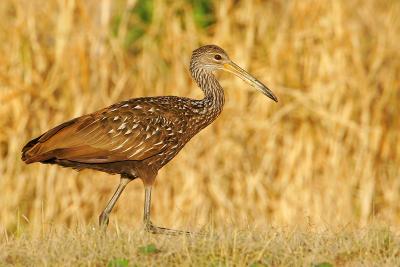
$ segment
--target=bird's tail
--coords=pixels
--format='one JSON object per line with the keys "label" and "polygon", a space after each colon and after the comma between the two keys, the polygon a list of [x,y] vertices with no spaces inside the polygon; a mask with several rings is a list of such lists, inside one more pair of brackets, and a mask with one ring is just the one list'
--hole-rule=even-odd
{"label": "bird's tail", "polygon": [[27,164],[38,162],[42,162],[50,159],[54,157],[58,150],[56,148],[50,149],[46,147],[45,142],[58,132],[64,128],[74,123],[77,120],[75,119],[64,123],[50,130],[38,137],[28,142],[22,149],[22,154],[21,159]]}
{"label": "bird's tail", "polygon": [[44,155],[47,153],[42,154],[40,151],[41,145],[39,141],[41,137],[41,136],[30,141],[24,146],[22,150],[22,154],[21,158],[26,164],[30,164],[30,163],[43,161],[49,159],[48,155]]}

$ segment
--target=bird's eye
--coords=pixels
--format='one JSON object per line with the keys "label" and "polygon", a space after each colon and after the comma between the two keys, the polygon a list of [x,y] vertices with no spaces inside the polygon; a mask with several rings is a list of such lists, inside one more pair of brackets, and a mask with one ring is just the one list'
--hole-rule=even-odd
{"label": "bird's eye", "polygon": [[215,58],[213,59],[220,60],[222,59],[221,55],[217,54],[213,57]]}

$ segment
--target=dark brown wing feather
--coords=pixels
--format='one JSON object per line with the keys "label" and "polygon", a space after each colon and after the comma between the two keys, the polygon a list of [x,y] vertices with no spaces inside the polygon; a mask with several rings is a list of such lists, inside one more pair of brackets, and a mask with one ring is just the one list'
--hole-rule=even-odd
{"label": "dark brown wing feather", "polygon": [[162,115],[166,111],[160,111],[158,107],[144,103],[132,103],[124,102],[92,114],[86,115],[63,124],[56,127],[30,142],[24,147],[22,159],[27,163],[41,161],[45,161],[53,158],[62,159],[86,163],[103,163],[130,160],[142,160],[153,156],[161,152],[174,142],[174,135],[172,132],[172,122]]}
{"label": "dark brown wing feather", "polygon": [[[22,157],[21,157],[23,161],[27,161],[34,152],[37,148],[37,143],[41,142],[45,142],[48,138],[55,134],[62,129],[67,126],[74,123],[77,119],[74,119],[67,122],[61,124],[57,126],[43,134],[36,138],[30,141],[23,147],[22,152]],[[36,149],[32,148],[36,146]]]}

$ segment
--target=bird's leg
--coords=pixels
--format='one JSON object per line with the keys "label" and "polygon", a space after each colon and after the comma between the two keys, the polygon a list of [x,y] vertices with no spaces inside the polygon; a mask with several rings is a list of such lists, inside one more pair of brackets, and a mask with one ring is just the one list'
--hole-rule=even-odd
{"label": "bird's leg", "polygon": [[144,212],[144,220],[143,218],[144,223],[145,231],[155,234],[159,234],[176,235],[185,234],[189,235],[192,234],[191,232],[176,230],[160,227],[154,226],[151,221],[150,218],[151,195],[152,186],[150,185],[145,185],[145,191]]}
{"label": "bird's leg", "polygon": [[146,185],[145,186],[145,191],[144,210],[144,216],[143,221],[146,229],[147,231],[148,226],[151,225],[152,225],[150,218],[151,199],[151,194],[152,186]]}
{"label": "bird's leg", "polygon": [[106,228],[109,222],[109,215],[111,212],[116,202],[125,188],[127,184],[131,181],[131,179],[124,176],[121,176],[120,182],[117,189],[116,190],[112,197],[109,201],[107,205],[99,217],[99,221],[100,227]]}

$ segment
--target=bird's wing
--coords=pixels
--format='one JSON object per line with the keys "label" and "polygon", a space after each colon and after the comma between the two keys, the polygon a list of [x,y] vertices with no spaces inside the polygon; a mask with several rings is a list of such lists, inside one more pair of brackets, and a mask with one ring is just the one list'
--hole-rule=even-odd
{"label": "bird's wing", "polygon": [[137,105],[121,104],[118,106],[113,106],[95,113],[78,118],[71,123],[60,129],[55,130],[57,127],[46,133],[37,140],[37,145],[35,154],[46,155],[40,158],[53,157],[86,163],[103,163],[130,160],[142,160],[160,153],[175,141],[172,122],[154,107],[143,105]]}

